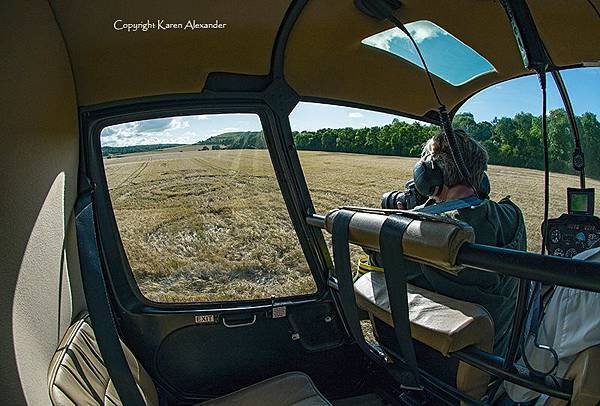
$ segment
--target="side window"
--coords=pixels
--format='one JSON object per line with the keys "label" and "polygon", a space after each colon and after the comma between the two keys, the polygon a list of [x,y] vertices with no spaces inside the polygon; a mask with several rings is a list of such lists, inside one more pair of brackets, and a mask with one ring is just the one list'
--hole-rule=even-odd
{"label": "side window", "polygon": [[379,207],[383,193],[394,190],[403,190],[406,181],[411,178],[414,164],[425,142],[438,128],[425,123],[403,117],[361,109],[314,103],[300,102],[289,116],[295,142],[315,208],[318,213],[324,213],[333,208],[344,205]]}
{"label": "side window", "polygon": [[163,118],[127,123],[104,128],[101,133],[102,152],[109,192],[121,238],[135,279],[143,295],[155,302],[203,302],[259,299],[303,295],[316,292],[316,285],[304,257],[281,195],[266,145],[259,117],[253,114],[219,114]]}
{"label": "side window", "polygon": [[[508,195],[523,209],[528,236],[528,250],[539,253],[541,246],[541,225],[543,221],[544,193],[543,151],[541,129],[541,96],[537,76],[529,76],[511,80],[491,87],[479,93],[467,101],[454,117],[454,126],[464,129],[484,145],[488,151],[490,164],[488,172],[491,184],[491,197],[496,200]],[[579,178],[572,168],[573,137],[564,106],[552,77],[548,74],[548,112],[547,119],[549,142],[550,182],[550,218],[556,217],[567,211],[566,187],[579,187]],[[583,68],[564,71],[563,76],[570,95],[579,126],[586,160],[587,187],[600,188],[600,172],[596,157],[600,147],[600,123],[598,119],[600,104],[596,90],[600,84],[600,68]],[[600,209],[597,203],[596,212]]]}
{"label": "side window", "polygon": [[[314,103],[303,102],[298,104],[290,116],[290,121],[296,146],[316,212],[323,214],[334,208],[345,205],[373,207],[380,207],[382,194],[394,190],[404,190],[405,183],[412,178],[413,167],[425,142],[437,128],[418,121],[398,116],[361,109]],[[364,253],[356,245],[351,245],[352,260],[355,264]],[[331,241],[329,233],[324,234],[331,251]]]}

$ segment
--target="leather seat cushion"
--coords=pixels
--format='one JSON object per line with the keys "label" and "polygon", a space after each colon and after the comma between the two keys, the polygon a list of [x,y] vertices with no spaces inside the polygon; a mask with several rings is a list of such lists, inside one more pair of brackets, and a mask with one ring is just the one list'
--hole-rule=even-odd
{"label": "leather seat cushion", "polygon": [[321,394],[315,386],[310,377],[303,373],[297,372],[289,372],[266,380],[219,398],[206,402],[201,405],[212,406],[226,405],[249,406],[273,405],[286,406],[313,406],[330,405],[326,398]]}
{"label": "leather seat cushion", "polygon": [[[600,345],[586,349],[579,353],[567,371],[565,378],[573,381],[573,392],[570,404],[574,405],[591,406],[600,404]],[[545,406],[549,406],[568,405],[567,401],[554,398],[550,398]]]}
{"label": "leather seat cushion", "polygon": [[[491,351],[493,347],[494,329],[493,322],[489,314],[482,306],[472,303],[462,301],[419,288],[409,284],[408,289],[409,313],[412,337],[445,355],[472,345],[486,351]],[[354,287],[358,306],[393,327],[385,276],[382,272],[371,272],[360,277],[355,283]]]}
{"label": "leather seat cushion", "polygon": [[[48,384],[52,405],[122,405],[101,356],[87,313],[83,313],[68,329],[51,361],[48,376]],[[134,378],[147,405],[159,405],[158,396],[153,381],[128,348],[122,343],[123,349]]]}

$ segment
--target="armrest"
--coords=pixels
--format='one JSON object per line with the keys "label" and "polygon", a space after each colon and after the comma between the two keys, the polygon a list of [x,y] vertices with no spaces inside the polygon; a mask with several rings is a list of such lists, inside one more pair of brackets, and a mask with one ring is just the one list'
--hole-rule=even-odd
{"label": "armrest", "polygon": [[[463,268],[455,263],[459,250],[464,243],[475,241],[474,230],[468,224],[452,219],[420,214],[414,215],[407,213],[397,213],[411,217],[411,221],[403,236],[402,246],[405,256],[414,261],[434,266],[443,270],[453,272]],[[386,214],[375,212],[357,212],[353,217],[350,223],[349,240],[353,243],[374,251],[379,251],[379,236],[382,225],[387,218]],[[325,220],[325,227],[330,233],[333,227],[333,220],[338,211],[337,209],[328,213]]]}

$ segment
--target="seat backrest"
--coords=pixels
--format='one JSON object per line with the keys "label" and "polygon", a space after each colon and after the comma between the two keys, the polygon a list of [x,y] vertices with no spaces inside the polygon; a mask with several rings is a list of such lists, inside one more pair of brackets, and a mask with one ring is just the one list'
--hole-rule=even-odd
{"label": "seat backrest", "polygon": [[[52,405],[122,405],[101,356],[87,312],[77,318],[67,331],[51,361],[48,376],[48,384]],[[158,406],[159,402],[155,386],[151,378],[133,354],[125,345],[121,343],[128,363],[140,391],[147,405]]]}
{"label": "seat backrest", "polygon": [[[460,350],[469,346],[474,346],[485,351],[492,352],[494,342],[494,325],[489,313],[480,305],[455,299],[419,288],[412,285],[407,285],[409,305],[409,316],[412,338],[418,341],[446,356],[453,352]],[[370,272],[359,278],[355,283],[354,287],[358,306],[389,326],[393,326],[385,278],[382,272]],[[465,393],[477,398],[485,393],[489,379],[489,375],[463,362],[459,362],[456,374],[456,387]]]}
{"label": "seat backrest", "polygon": [[[482,306],[452,298],[408,284],[409,315],[412,337],[446,355],[471,345],[490,352],[493,348],[494,328],[490,315]],[[358,305],[388,324],[393,325],[390,310],[386,284],[384,275],[380,272],[371,272],[361,277],[354,285]]]}

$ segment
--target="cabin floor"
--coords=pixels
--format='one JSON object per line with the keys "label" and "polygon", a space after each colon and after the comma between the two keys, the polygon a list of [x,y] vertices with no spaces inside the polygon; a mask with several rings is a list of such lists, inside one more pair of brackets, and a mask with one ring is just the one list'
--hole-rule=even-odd
{"label": "cabin floor", "polygon": [[357,405],[368,406],[382,406],[389,405],[389,403],[384,401],[380,396],[374,393],[366,394],[337,400],[330,402],[335,406],[353,406]]}

